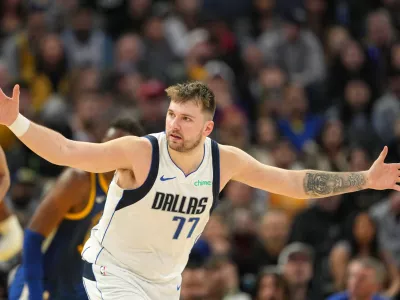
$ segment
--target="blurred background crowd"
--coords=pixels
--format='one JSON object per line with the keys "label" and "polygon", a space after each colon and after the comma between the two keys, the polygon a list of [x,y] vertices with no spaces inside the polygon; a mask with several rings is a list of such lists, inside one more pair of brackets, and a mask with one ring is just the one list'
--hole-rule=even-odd
{"label": "blurred background crowd", "polygon": [[[219,142],[240,147],[265,164],[290,169],[310,168],[331,171],[359,171],[368,169],[385,144],[389,146],[388,162],[400,162],[400,0],[60,0],[2,0],[0,4],[0,86],[9,96],[15,83],[21,86],[20,112],[38,123],[54,129],[71,139],[99,142],[110,121],[125,114],[140,120],[148,133],[163,131],[165,114],[168,103],[164,90],[168,85],[189,80],[202,80],[211,87],[217,99],[216,127],[212,137]],[[233,181],[221,193],[221,202],[192,252],[188,265],[183,274],[182,300],[196,299],[319,300],[346,291],[357,300],[368,300],[377,292],[397,300],[400,293],[400,192],[366,191],[318,200],[293,199],[257,190]],[[0,145],[5,149],[12,178],[8,204],[24,226],[62,168],[45,162],[20,143],[6,127],[0,127]],[[0,266],[4,276],[0,292],[3,298],[7,298],[6,275],[13,262],[1,262]]]}

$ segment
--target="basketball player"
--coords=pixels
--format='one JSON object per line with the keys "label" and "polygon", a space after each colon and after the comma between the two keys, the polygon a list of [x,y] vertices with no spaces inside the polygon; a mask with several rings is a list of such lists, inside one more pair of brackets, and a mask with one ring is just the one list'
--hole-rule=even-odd
{"label": "basketball player", "polygon": [[[98,174],[85,172],[77,169],[67,168],[60,176],[54,186],[41,203],[33,216],[28,227],[25,231],[23,254],[23,265],[18,268],[9,290],[10,292],[9,299],[28,299],[27,295],[29,294],[29,299],[43,299],[44,292],[48,293],[51,299],[87,299],[82,280],[82,260],[80,254],[84,244],[89,237],[92,227],[98,223],[104,208],[108,187],[113,176],[113,172],[103,173]],[[139,125],[128,119],[118,119],[110,126],[103,140],[105,142],[124,136],[131,135],[143,136],[144,132]],[[45,253],[41,254],[43,246]]]}
{"label": "basketball player", "polygon": [[231,180],[242,182],[256,188],[295,198],[317,198],[366,189],[400,189],[397,185],[400,164],[385,164],[384,160],[388,151],[386,146],[369,170],[355,173],[333,173],[309,170],[294,171],[268,166],[260,163],[238,148],[218,144],[209,138],[214,126],[213,117],[216,106],[214,95],[207,86],[199,82],[192,82],[169,87],[166,91],[171,100],[166,117],[166,132],[151,134],[145,137],[124,137],[100,144],[72,141],[53,131],[32,122],[18,113],[19,88],[16,84],[11,98],[0,92],[0,123],[8,126],[20,140],[36,153],[53,164],[70,166],[92,172],[104,172],[117,171],[110,185],[103,215],[93,231],[82,252],[84,263],[83,280],[90,299],[113,299],[166,300],[179,299],[182,272],[187,262],[190,251],[202,232],[217,201],[220,190]]}

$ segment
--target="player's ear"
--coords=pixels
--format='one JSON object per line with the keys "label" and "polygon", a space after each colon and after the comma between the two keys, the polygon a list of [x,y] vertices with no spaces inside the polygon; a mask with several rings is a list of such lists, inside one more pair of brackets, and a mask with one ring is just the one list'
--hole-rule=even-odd
{"label": "player's ear", "polygon": [[214,122],[212,121],[206,121],[204,128],[204,131],[203,132],[205,136],[209,136],[213,130],[214,126]]}

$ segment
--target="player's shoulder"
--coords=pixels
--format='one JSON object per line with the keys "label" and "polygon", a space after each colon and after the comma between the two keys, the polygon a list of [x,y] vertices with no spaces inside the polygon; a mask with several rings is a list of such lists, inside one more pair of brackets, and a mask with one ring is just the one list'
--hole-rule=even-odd
{"label": "player's shoulder", "polygon": [[139,155],[151,150],[152,146],[152,145],[150,138],[148,137],[153,135],[147,135],[142,137],[134,136],[125,136],[121,138],[125,144],[125,147],[131,152],[135,154],[139,154]]}
{"label": "player's shoulder", "polygon": [[[220,157],[220,163],[221,167],[225,170],[226,169],[230,170],[233,167],[237,167],[238,165],[242,160],[242,155],[243,151],[240,149],[236,147],[228,145],[220,144],[218,144],[219,151]],[[235,162],[234,164],[231,162]]]}
{"label": "player's shoulder", "polygon": [[141,137],[129,136],[130,140],[129,141],[129,155],[132,155],[134,157],[139,158],[139,163],[136,158],[134,164],[136,165],[141,162],[146,161],[147,158],[151,159],[154,150],[156,150],[155,147],[157,147],[157,154],[159,150],[158,144],[159,146],[159,141],[163,133],[152,133]]}
{"label": "player's shoulder", "polygon": [[137,138],[136,143],[136,147],[140,148],[144,151],[150,151],[155,147],[153,146],[158,145],[163,142],[162,141],[166,139],[166,135],[165,132],[160,132],[156,133],[151,133],[141,137]]}
{"label": "player's shoulder", "polygon": [[233,174],[238,170],[242,169],[246,167],[250,164],[254,162],[254,158],[249,154],[245,151],[237,147],[228,145],[219,144],[220,158],[220,164],[222,169],[227,171]]}
{"label": "player's shoulder", "polygon": [[236,158],[242,154],[243,152],[243,150],[233,146],[221,144],[218,144],[218,146],[220,153],[221,158],[229,159]]}

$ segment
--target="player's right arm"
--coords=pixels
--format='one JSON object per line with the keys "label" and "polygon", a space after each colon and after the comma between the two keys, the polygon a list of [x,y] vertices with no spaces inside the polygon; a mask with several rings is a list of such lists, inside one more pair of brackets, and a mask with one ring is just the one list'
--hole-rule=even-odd
{"label": "player's right arm", "polygon": [[147,141],[139,137],[127,136],[104,143],[93,143],[74,141],[66,138],[57,132],[29,121],[19,113],[19,87],[17,84],[14,88],[12,98],[8,97],[0,90],[0,123],[9,127],[25,145],[38,155],[50,162],[57,165],[75,168],[95,173],[102,173],[120,169],[132,169],[132,160],[141,150]]}
{"label": "player's right arm", "polygon": [[44,274],[44,265],[42,249],[43,242],[58,226],[72,207],[80,203],[88,197],[90,188],[90,174],[75,169],[67,168],[59,177],[53,187],[47,194],[37,209],[25,231],[23,253],[23,264],[25,280],[29,291],[30,299],[41,299],[44,292],[43,282]]}

